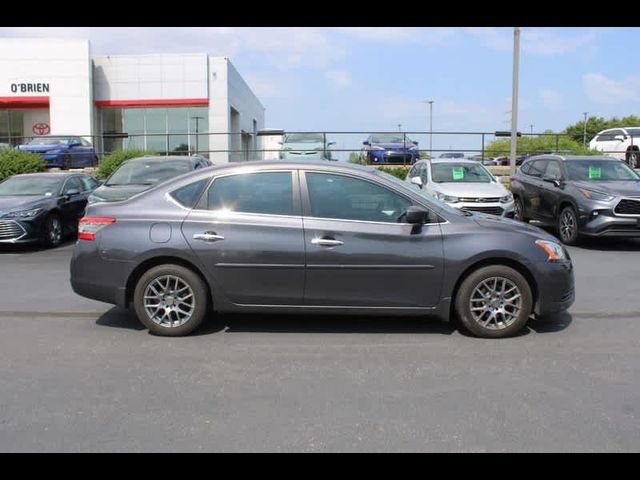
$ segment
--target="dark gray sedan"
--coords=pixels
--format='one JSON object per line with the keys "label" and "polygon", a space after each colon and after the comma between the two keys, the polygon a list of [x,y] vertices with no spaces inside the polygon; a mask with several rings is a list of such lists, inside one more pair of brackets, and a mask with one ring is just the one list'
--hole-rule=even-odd
{"label": "dark gray sedan", "polygon": [[220,312],[319,313],[383,315],[431,315],[445,319],[456,315],[467,330],[481,337],[505,337],[522,330],[531,314],[539,315],[566,310],[574,301],[573,267],[567,251],[553,237],[538,228],[504,218],[462,212],[406,186],[400,180],[369,167],[312,162],[294,163],[280,161],[233,164],[193,172],[169,181],[124,202],[91,204],[80,224],[80,231],[71,264],[71,285],[82,296],[135,309],[138,319],[154,333],[171,336],[184,335],[199,327],[210,309]]}

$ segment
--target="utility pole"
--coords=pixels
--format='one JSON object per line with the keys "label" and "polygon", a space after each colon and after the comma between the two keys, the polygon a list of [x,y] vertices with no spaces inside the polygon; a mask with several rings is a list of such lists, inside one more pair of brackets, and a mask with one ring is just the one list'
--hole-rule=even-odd
{"label": "utility pole", "polygon": [[428,104],[429,104],[429,125],[430,145],[430,153],[431,153],[433,149],[432,138],[432,106],[434,102],[433,100],[428,100],[430,101],[423,101],[423,103]]}
{"label": "utility pole", "polygon": [[521,27],[514,27],[513,67],[512,99],[511,132],[510,166],[510,173],[511,177],[515,176],[516,170],[516,160],[517,134],[517,118],[518,96],[518,84],[519,62],[520,29]]}
{"label": "utility pole", "polygon": [[401,132],[401,124],[396,125],[398,126],[398,131]]}
{"label": "utility pole", "polygon": [[533,135],[533,129],[534,125],[532,123],[530,126],[531,131],[531,135]]}
{"label": "utility pole", "polygon": [[583,141],[583,148],[587,149],[586,148],[586,134],[587,118],[588,112],[585,112],[583,113],[584,117],[584,122]]}

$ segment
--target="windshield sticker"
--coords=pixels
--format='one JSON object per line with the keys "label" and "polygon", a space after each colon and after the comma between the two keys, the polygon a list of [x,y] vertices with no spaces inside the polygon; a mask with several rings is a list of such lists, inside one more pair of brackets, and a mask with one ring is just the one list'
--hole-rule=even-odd
{"label": "windshield sticker", "polygon": [[463,167],[453,167],[452,170],[453,180],[456,181],[463,180],[464,178],[464,171]]}
{"label": "windshield sticker", "polygon": [[598,167],[589,166],[588,175],[589,179],[600,179],[602,175],[602,168]]}

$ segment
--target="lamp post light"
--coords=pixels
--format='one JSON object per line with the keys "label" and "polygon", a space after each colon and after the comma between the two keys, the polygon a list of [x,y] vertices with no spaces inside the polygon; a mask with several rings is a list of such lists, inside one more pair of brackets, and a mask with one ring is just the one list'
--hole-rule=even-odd
{"label": "lamp post light", "polygon": [[514,27],[513,67],[512,99],[511,118],[510,172],[511,177],[515,176],[516,170],[516,158],[517,136],[517,117],[518,95],[518,82],[519,60],[520,32],[520,27]]}
{"label": "lamp post light", "polygon": [[433,107],[432,107],[434,102],[433,100],[429,100],[427,101],[423,101],[423,103],[428,104],[429,104],[429,129],[430,143],[429,141],[430,149],[430,153],[431,155],[433,149],[432,140],[432,113]]}

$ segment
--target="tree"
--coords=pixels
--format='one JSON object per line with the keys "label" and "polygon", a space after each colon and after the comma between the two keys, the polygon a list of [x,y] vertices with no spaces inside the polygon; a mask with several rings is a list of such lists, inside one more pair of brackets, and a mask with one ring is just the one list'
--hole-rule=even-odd
{"label": "tree", "polygon": [[[573,154],[579,154],[584,155],[599,153],[582,147],[582,143],[575,140],[567,135],[558,135],[550,130],[546,130],[543,134],[535,136],[525,136],[517,138],[517,143],[516,150],[518,154],[526,153],[547,152],[569,152]],[[501,138],[490,143],[485,147],[484,156],[489,157],[509,156],[510,152],[510,138]]]}

